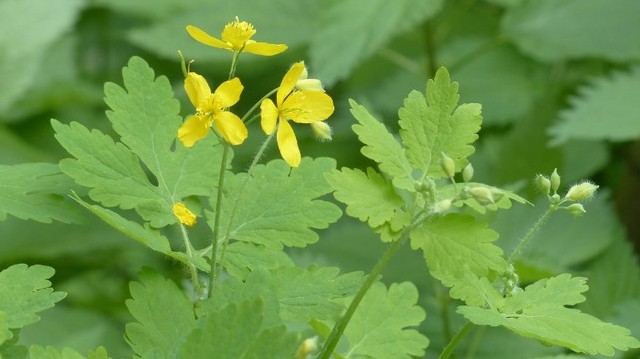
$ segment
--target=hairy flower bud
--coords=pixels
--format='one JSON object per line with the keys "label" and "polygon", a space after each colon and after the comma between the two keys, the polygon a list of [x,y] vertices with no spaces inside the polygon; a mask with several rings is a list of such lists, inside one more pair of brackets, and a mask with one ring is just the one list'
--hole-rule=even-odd
{"label": "hairy flower bud", "polygon": [[196,225],[196,218],[195,214],[188,209],[182,202],[178,202],[173,205],[173,213],[181,223],[185,225],[190,227]]}
{"label": "hairy flower bud", "polygon": [[549,195],[550,193],[551,185],[551,181],[543,175],[539,174],[538,174],[535,179],[535,184],[537,188],[542,194]]}
{"label": "hairy flower bud", "polygon": [[474,169],[471,163],[470,163],[466,165],[462,172],[463,181],[466,182],[468,182],[472,180],[474,173]]}
{"label": "hairy flower bud", "polygon": [[314,134],[315,138],[322,142],[327,141],[331,141],[332,139],[332,130],[330,126],[324,122],[322,121],[316,121],[318,122],[314,122],[310,123],[310,125]]}
{"label": "hairy flower bud", "polygon": [[305,339],[299,347],[294,357],[296,359],[302,359],[306,358],[309,354],[317,350],[318,348],[318,338],[319,337],[315,336],[310,338]]}
{"label": "hairy flower bud", "polygon": [[452,204],[452,200],[450,199],[445,199],[435,203],[434,206],[433,211],[436,213],[442,213],[446,211],[450,208]]}
{"label": "hairy flower bud", "polygon": [[583,216],[582,215],[586,214],[586,210],[584,208],[582,204],[578,203],[574,203],[565,208],[574,216],[577,217]]}
{"label": "hairy flower bud", "polygon": [[453,159],[448,156],[444,153],[441,153],[441,167],[448,179],[449,178],[453,178],[455,174],[455,164]]}
{"label": "hairy flower bud", "polygon": [[554,169],[554,170],[550,177],[550,188],[553,194],[557,193],[557,191],[559,187],[561,182],[561,178],[557,172],[557,169]]}
{"label": "hairy flower bud", "polygon": [[573,186],[572,186],[565,195],[565,199],[568,199],[572,201],[578,202],[583,201],[592,197],[599,186],[586,181]]}
{"label": "hairy flower bud", "polygon": [[488,188],[481,186],[476,186],[468,190],[472,197],[477,201],[482,204],[485,204],[494,203],[494,199],[492,191]]}

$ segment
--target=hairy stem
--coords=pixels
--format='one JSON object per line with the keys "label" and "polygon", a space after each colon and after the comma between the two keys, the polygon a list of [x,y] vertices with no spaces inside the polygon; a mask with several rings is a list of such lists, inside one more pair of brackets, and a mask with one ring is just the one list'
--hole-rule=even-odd
{"label": "hairy stem", "polygon": [[184,243],[185,249],[188,259],[188,266],[190,274],[194,292],[194,303],[200,300],[201,293],[202,289],[200,284],[199,279],[198,271],[192,260],[194,258],[193,249],[185,227],[182,223],[178,222],[182,235]]}
{"label": "hairy stem", "polygon": [[540,218],[536,222],[529,230],[525,235],[520,241],[507,260],[508,264],[512,264],[516,260],[528,243],[542,227],[552,212],[554,212],[556,208],[555,206],[550,206]]}
{"label": "hairy stem", "polygon": [[440,355],[437,359],[446,359],[450,357],[461,341],[469,332],[473,328],[473,324],[471,322],[467,322],[449,342]]}
{"label": "hairy stem", "polygon": [[230,146],[227,142],[222,142],[223,146],[223,152],[220,169],[216,201],[214,222],[212,238],[210,267],[209,286],[208,296],[210,299],[213,295],[214,289],[216,287],[218,278],[217,275],[217,269],[220,264],[217,260],[218,254],[218,238],[220,223],[220,217],[221,213],[224,184],[227,162],[230,150]]}

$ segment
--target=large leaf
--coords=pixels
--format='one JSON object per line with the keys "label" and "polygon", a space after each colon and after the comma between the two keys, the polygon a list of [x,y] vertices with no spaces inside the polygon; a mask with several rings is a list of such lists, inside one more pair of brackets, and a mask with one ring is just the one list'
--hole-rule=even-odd
{"label": "large leaf", "polygon": [[[322,175],[335,167],[335,161],[327,158],[312,159],[304,158],[300,167],[291,169],[284,161],[279,160],[271,161],[267,164],[256,166],[251,176],[242,172],[228,179],[226,192],[233,194],[224,199],[221,227],[225,231],[230,227],[229,238],[253,243],[275,248],[286,246],[303,247],[318,240],[318,235],[311,229],[321,229],[336,221],[341,215],[339,208],[331,203],[317,198],[330,192],[330,187]],[[215,201],[215,196],[211,196],[211,202]],[[215,203],[210,204],[215,208]]]}
{"label": "large leaf", "polygon": [[401,129],[400,133],[407,150],[407,157],[414,167],[421,170],[424,176],[428,175],[437,178],[447,177],[440,166],[441,153],[444,153],[454,160],[456,170],[460,171],[469,162],[465,159],[474,152],[474,147],[469,145],[476,140],[482,119],[480,104],[465,104],[457,106],[459,98],[458,91],[458,83],[450,81],[449,74],[445,68],[440,68],[434,79],[427,82],[427,90],[426,97],[418,91],[411,92],[404,102],[404,106],[399,111]]}
{"label": "large leaf", "polygon": [[[154,227],[160,227],[177,222],[171,210],[173,204],[191,195],[209,195],[215,187],[220,158],[220,146],[212,135],[188,150],[176,139],[181,120],[179,116],[179,103],[173,96],[171,85],[166,77],[155,78],[153,71],[142,58],[133,57],[123,71],[125,88],[109,83],[105,85],[106,101],[112,110],[106,113],[122,139],[122,143],[116,142],[110,137],[96,130],[90,131],[78,123],[64,125],[54,120],[53,125],[59,142],[76,159],[65,159],[60,162],[61,169],[82,185],[91,188],[89,194],[92,199],[108,207],[133,208]],[[145,168],[152,172],[149,177],[145,172]]]}

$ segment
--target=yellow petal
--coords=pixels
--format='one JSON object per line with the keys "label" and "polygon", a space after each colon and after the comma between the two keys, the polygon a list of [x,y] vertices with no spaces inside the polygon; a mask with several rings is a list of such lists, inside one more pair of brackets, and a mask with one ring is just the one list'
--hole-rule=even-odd
{"label": "yellow petal", "polygon": [[214,124],[220,133],[227,142],[233,145],[238,145],[244,142],[244,141],[248,136],[248,131],[245,125],[240,118],[231,112],[227,111],[220,111],[214,118]]}
{"label": "yellow petal", "polygon": [[195,214],[190,211],[182,202],[178,202],[173,205],[172,209],[174,214],[183,225],[192,226],[196,224],[196,218]]}
{"label": "yellow petal", "polygon": [[218,102],[217,104],[221,107],[229,107],[237,103],[243,90],[243,86],[240,81],[237,77],[236,77],[220,84],[215,91],[214,94]]}
{"label": "yellow petal", "polygon": [[208,135],[210,126],[207,120],[202,116],[191,116],[185,121],[178,131],[178,137],[185,147],[191,147],[198,141],[202,139]]}
{"label": "yellow petal", "polygon": [[277,133],[277,142],[280,153],[284,160],[292,167],[298,167],[301,161],[301,155],[298,146],[295,134],[290,124],[286,121],[280,121]]}
{"label": "yellow petal", "polygon": [[186,29],[190,36],[197,41],[206,45],[212,46],[212,47],[225,49],[233,51],[231,48],[231,46],[221,40],[214,37],[208,34],[196,26],[188,25]]}
{"label": "yellow petal", "polygon": [[286,112],[286,116],[292,120],[299,123],[310,123],[325,120],[334,112],[334,106],[332,98],[325,93],[317,91],[298,91],[293,93],[287,98],[282,106],[287,109],[297,109],[298,111],[291,110]]}
{"label": "yellow petal", "polygon": [[246,42],[245,46],[243,51],[249,53],[265,56],[272,56],[284,52],[288,47],[283,44],[273,44],[262,42]]}
{"label": "yellow petal", "polygon": [[184,87],[186,92],[192,105],[197,108],[205,101],[210,97],[211,91],[206,79],[202,76],[194,72],[188,72],[186,80],[185,78]]}
{"label": "yellow petal", "polygon": [[292,91],[304,70],[305,67],[303,62],[298,62],[292,66],[284,76],[278,89],[276,99],[277,99],[277,103],[280,108],[287,95]]}
{"label": "yellow petal", "polygon": [[268,135],[272,134],[275,129],[279,115],[279,111],[271,99],[266,99],[262,101],[260,108],[261,108],[261,126],[264,132]]}

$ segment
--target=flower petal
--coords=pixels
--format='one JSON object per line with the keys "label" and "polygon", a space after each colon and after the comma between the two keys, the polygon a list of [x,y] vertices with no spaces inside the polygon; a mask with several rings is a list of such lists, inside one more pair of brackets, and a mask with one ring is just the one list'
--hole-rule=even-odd
{"label": "flower petal", "polygon": [[286,112],[286,116],[292,120],[299,123],[309,123],[326,120],[334,111],[334,106],[332,98],[325,93],[317,91],[305,91],[293,92],[285,101],[282,107],[290,110]]}
{"label": "flower petal", "polygon": [[210,126],[207,120],[202,116],[190,116],[181,126],[178,131],[178,137],[185,147],[191,147],[198,141],[202,139],[208,135]]}
{"label": "flower petal", "polygon": [[221,107],[229,107],[237,103],[243,90],[243,86],[240,81],[240,80],[236,77],[220,84],[215,90],[214,95],[218,101],[217,105]]}
{"label": "flower petal", "polygon": [[278,147],[282,157],[291,167],[298,167],[301,161],[301,155],[298,146],[296,137],[292,127],[287,121],[280,121],[277,133],[277,141]]}
{"label": "flower petal", "polygon": [[265,56],[272,56],[284,52],[288,47],[283,44],[273,44],[262,42],[247,42],[245,46],[243,51],[249,53]]}
{"label": "flower petal", "polygon": [[192,105],[197,108],[201,106],[204,101],[206,101],[211,94],[210,88],[205,78],[202,76],[194,72],[188,72],[186,80],[185,78],[184,87],[186,92]]}
{"label": "flower petal", "polygon": [[233,51],[231,46],[223,41],[212,36],[208,34],[196,26],[188,25],[186,28],[187,31],[192,38],[201,43],[217,48],[227,49],[228,50]]}
{"label": "flower petal", "polygon": [[304,70],[305,69],[304,62],[298,62],[292,66],[284,76],[278,89],[276,98],[279,109],[288,94],[292,91]]}
{"label": "flower petal", "polygon": [[214,123],[217,129],[227,142],[233,145],[238,145],[244,142],[244,141],[248,136],[248,131],[242,120],[236,115],[229,111],[220,111],[214,118]]}
{"label": "flower petal", "polygon": [[195,226],[197,219],[194,213],[189,210],[182,202],[178,202],[173,205],[172,209],[174,214],[182,224],[189,226]]}
{"label": "flower petal", "polygon": [[272,134],[275,129],[279,115],[279,111],[271,99],[266,99],[262,101],[260,108],[261,110],[261,126],[264,132],[268,135]]}

